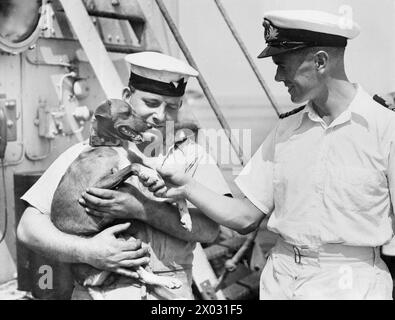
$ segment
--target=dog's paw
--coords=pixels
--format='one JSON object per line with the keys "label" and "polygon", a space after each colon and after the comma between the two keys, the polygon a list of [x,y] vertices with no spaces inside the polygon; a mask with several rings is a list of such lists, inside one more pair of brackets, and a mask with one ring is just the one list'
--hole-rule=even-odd
{"label": "dog's paw", "polygon": [[180,215],[180,221],[183,227],[190,232],[192,231],[192,223],[191,216],[190,216],[187,203],[185,199],[184,199],[176,202]]}
{"label": "dog's paw", "polygon": [[181,223],[182,227],[190,232],[192,232],[192,223],[191,216],[185,216],[181,218]]}
{"label": "dog's paw", "polygon": [[107,271],[101,271],[99,272],[94,272],[90,275],[86,277],[83,283],[83,286],[101,286],[109,276],[111,272]]}
{"label": "dog's paw", "polygon": [[169,289],[177,289],[181,287],[182,286],[182,282],[180,280],[173,278],[166,278],[165,280],[164,278],[163,286],[164,286]]}
{"label": "dog's paw", "polygon": [[183,215],[180,220],[183,227],[184,228],[190,232],[192,231],[192,222],[191,217],[188,213],[187,215]]}

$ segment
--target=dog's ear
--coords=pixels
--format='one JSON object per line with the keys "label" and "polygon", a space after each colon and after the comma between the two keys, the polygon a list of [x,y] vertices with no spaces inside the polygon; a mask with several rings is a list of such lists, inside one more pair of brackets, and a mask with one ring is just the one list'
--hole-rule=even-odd
{"label": "dog's ear", "polygon": [[126,102],[122,100],[118,99],[112,99],[110,100],[111,106],[111,112],[113,121],[115,121],[119,119],[125,119],[129,118],[132,113],[132,107]]}
{"label": "dog's ear", "polygon": [[132,113],[132,109],[130,105],[124,101],[119,99],[108,99],[101,103],[96,109],[94,113],[95,118],[99,117],[115,121],[119,119],[124,119],[128,118],[131,114]]}
{"label": "dog's ear", "polygon": [[111,120],[112,118],[112,104],[111,100],[106,100],[100,104],[96,109],[94,113],[95,118],[102,118]]}

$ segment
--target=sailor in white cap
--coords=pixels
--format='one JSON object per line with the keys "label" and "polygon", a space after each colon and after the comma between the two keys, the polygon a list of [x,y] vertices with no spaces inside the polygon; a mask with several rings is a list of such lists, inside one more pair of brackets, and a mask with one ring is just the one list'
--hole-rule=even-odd
{"label": "sailor in white cap", "polygon": [[293,102],[307,104],[283,116],[235,181],[247,198],[241,200],[217,196],[196,181],[180,174],[173,169],[163,169],[161,173],[165,180],[180,187],[165,186],[160,183],[150,189],[165,197],[186,198],[214,220],[229,227],[245,233],[254,229],[265,215],[268,219],[267,228],[279,235],[277,243],[272,250],[261,276],[260,299],[391,299],[393,286],[391,275],[381,257],[379,248],[392,238],[393,200],[395,189],[395,114],[379,104],[359,85],[348,81],[344,66],[344,53],[348,40],[358,36],[359,28],[353,21],[344,22],[343,17],[315,11],[272,11],[264,16],[265,37],[267,46],[259,57],[271,57],[277,66],[275,80],[286,86]]}
{"label": "sailor in white cap", "polygon": [[[192,267],[193,251],[196,242],[212,242],[218,235],[219,230],[218,225],[195,208],[189,209],[192,220],[192,232],[185,230],[180,223],[179,212],[177,207],[154,197],[136,178],[127,181],[132,183],[129,193],[117,191],[91,188],[84,194],[81,203],[92,214],[132,221],[130,228],[138,242],[130,242],[119,239],[115,236],[129,227],[128,223],[110,227],[92,238],[88,239],[62,233],[54,227],[49,218],[50,207],[57,184],[70,164],[87,146],[87,141],[76,145],[64,152],[50,167],[33,187],[21,198],[31,205],[25,212],[18,227],[18,237],[26,245],[56,259],[72,263],[87,263],[99,269],[107,270],[127,276],[118,276],[115,282],[102,288],[103,296],[108,299],[193,299],[192,288]],[[143,119],[155,130],[165,130],[165,123],[177,122],[188,78],[197,76],[198,72],[186,63],[164,54],[152,52],[144,52],[127,55],[125,59],[130,67],[130,77],[128,86],[123,90],[123,100],[131,105],[136,115]],[[194,177],[207,187],[221,194],[229,194],[230,191],[217,165],[204,150],[192,140],[184,144],[177,157],[185,157],[185,163],[194,163]],[[141,282],[132,277],[136,275],[129,268],[149,263],[153,272],[167,276],[174,276],[184,284],[179,289],[155,288],[147,287],[147,294],[142,296]],[[72,299],[92,299],[87,289],[75,283]],[[129,163],[125,150],[120,147],[119,152],[125,165]],[[150,160],[162,162],[164,158],[156,153]],[[147,145],[142,143],[136,146],[143,152]],[[159,151],[167,152],[163,146]],[[148,250],[150,258],[145,257]],[[141,249],[141,240],[145,245]]]}
{"label": "sailor in white cap", "polygon": [[141,52],[143,53],[130,54],[125,57],[125,61],[129,63],[130,67],[130,73],[129,86],[141,91],[154,93],[166,96],[182,97],[184,94],[186,85],[189,77],[197,77],[198,73],[196,70],[186,63],[180,60],[170,56],[155,52]]}

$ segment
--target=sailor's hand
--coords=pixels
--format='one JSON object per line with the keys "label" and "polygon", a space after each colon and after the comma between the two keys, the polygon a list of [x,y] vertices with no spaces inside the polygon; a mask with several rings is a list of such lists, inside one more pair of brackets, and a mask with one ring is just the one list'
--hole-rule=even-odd
{"label": "sailor's hand", "polygon": [[135,272],[128,269],[148,264],[149,262],[149,255],[148,248],[143,248],[140,240],[132,238],[128,240],[116,237],[116,234],[120,233],[128,229],[131,223],[125,223],[110,227],[91,238],[87,240],[87,244],[85,260],[86,263],[100,270],[106,270],[130,277],[135,278],[140,276]]}
{"label": "sailor's hand", "polygon": [[139,219],[144,209],[144,204],[145,198],[139,190],[130,184],[124,184],[124,186],[117,190],[112,190],[96,188],[90,188],[85,191],[79,200],[80,205],[83,206],[88,214],[104,218],[115,219]]}

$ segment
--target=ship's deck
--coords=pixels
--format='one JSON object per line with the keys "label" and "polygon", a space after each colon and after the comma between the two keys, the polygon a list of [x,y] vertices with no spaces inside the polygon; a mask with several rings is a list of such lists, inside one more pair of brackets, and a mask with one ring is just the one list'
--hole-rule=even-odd
{"label": "ship's deck", "polygon": [[10,281],[0,285],[0,300],[34,300],[34,299],[30,293],[23,291],[19,291],[17,288],[17,279],[14,279]]}

